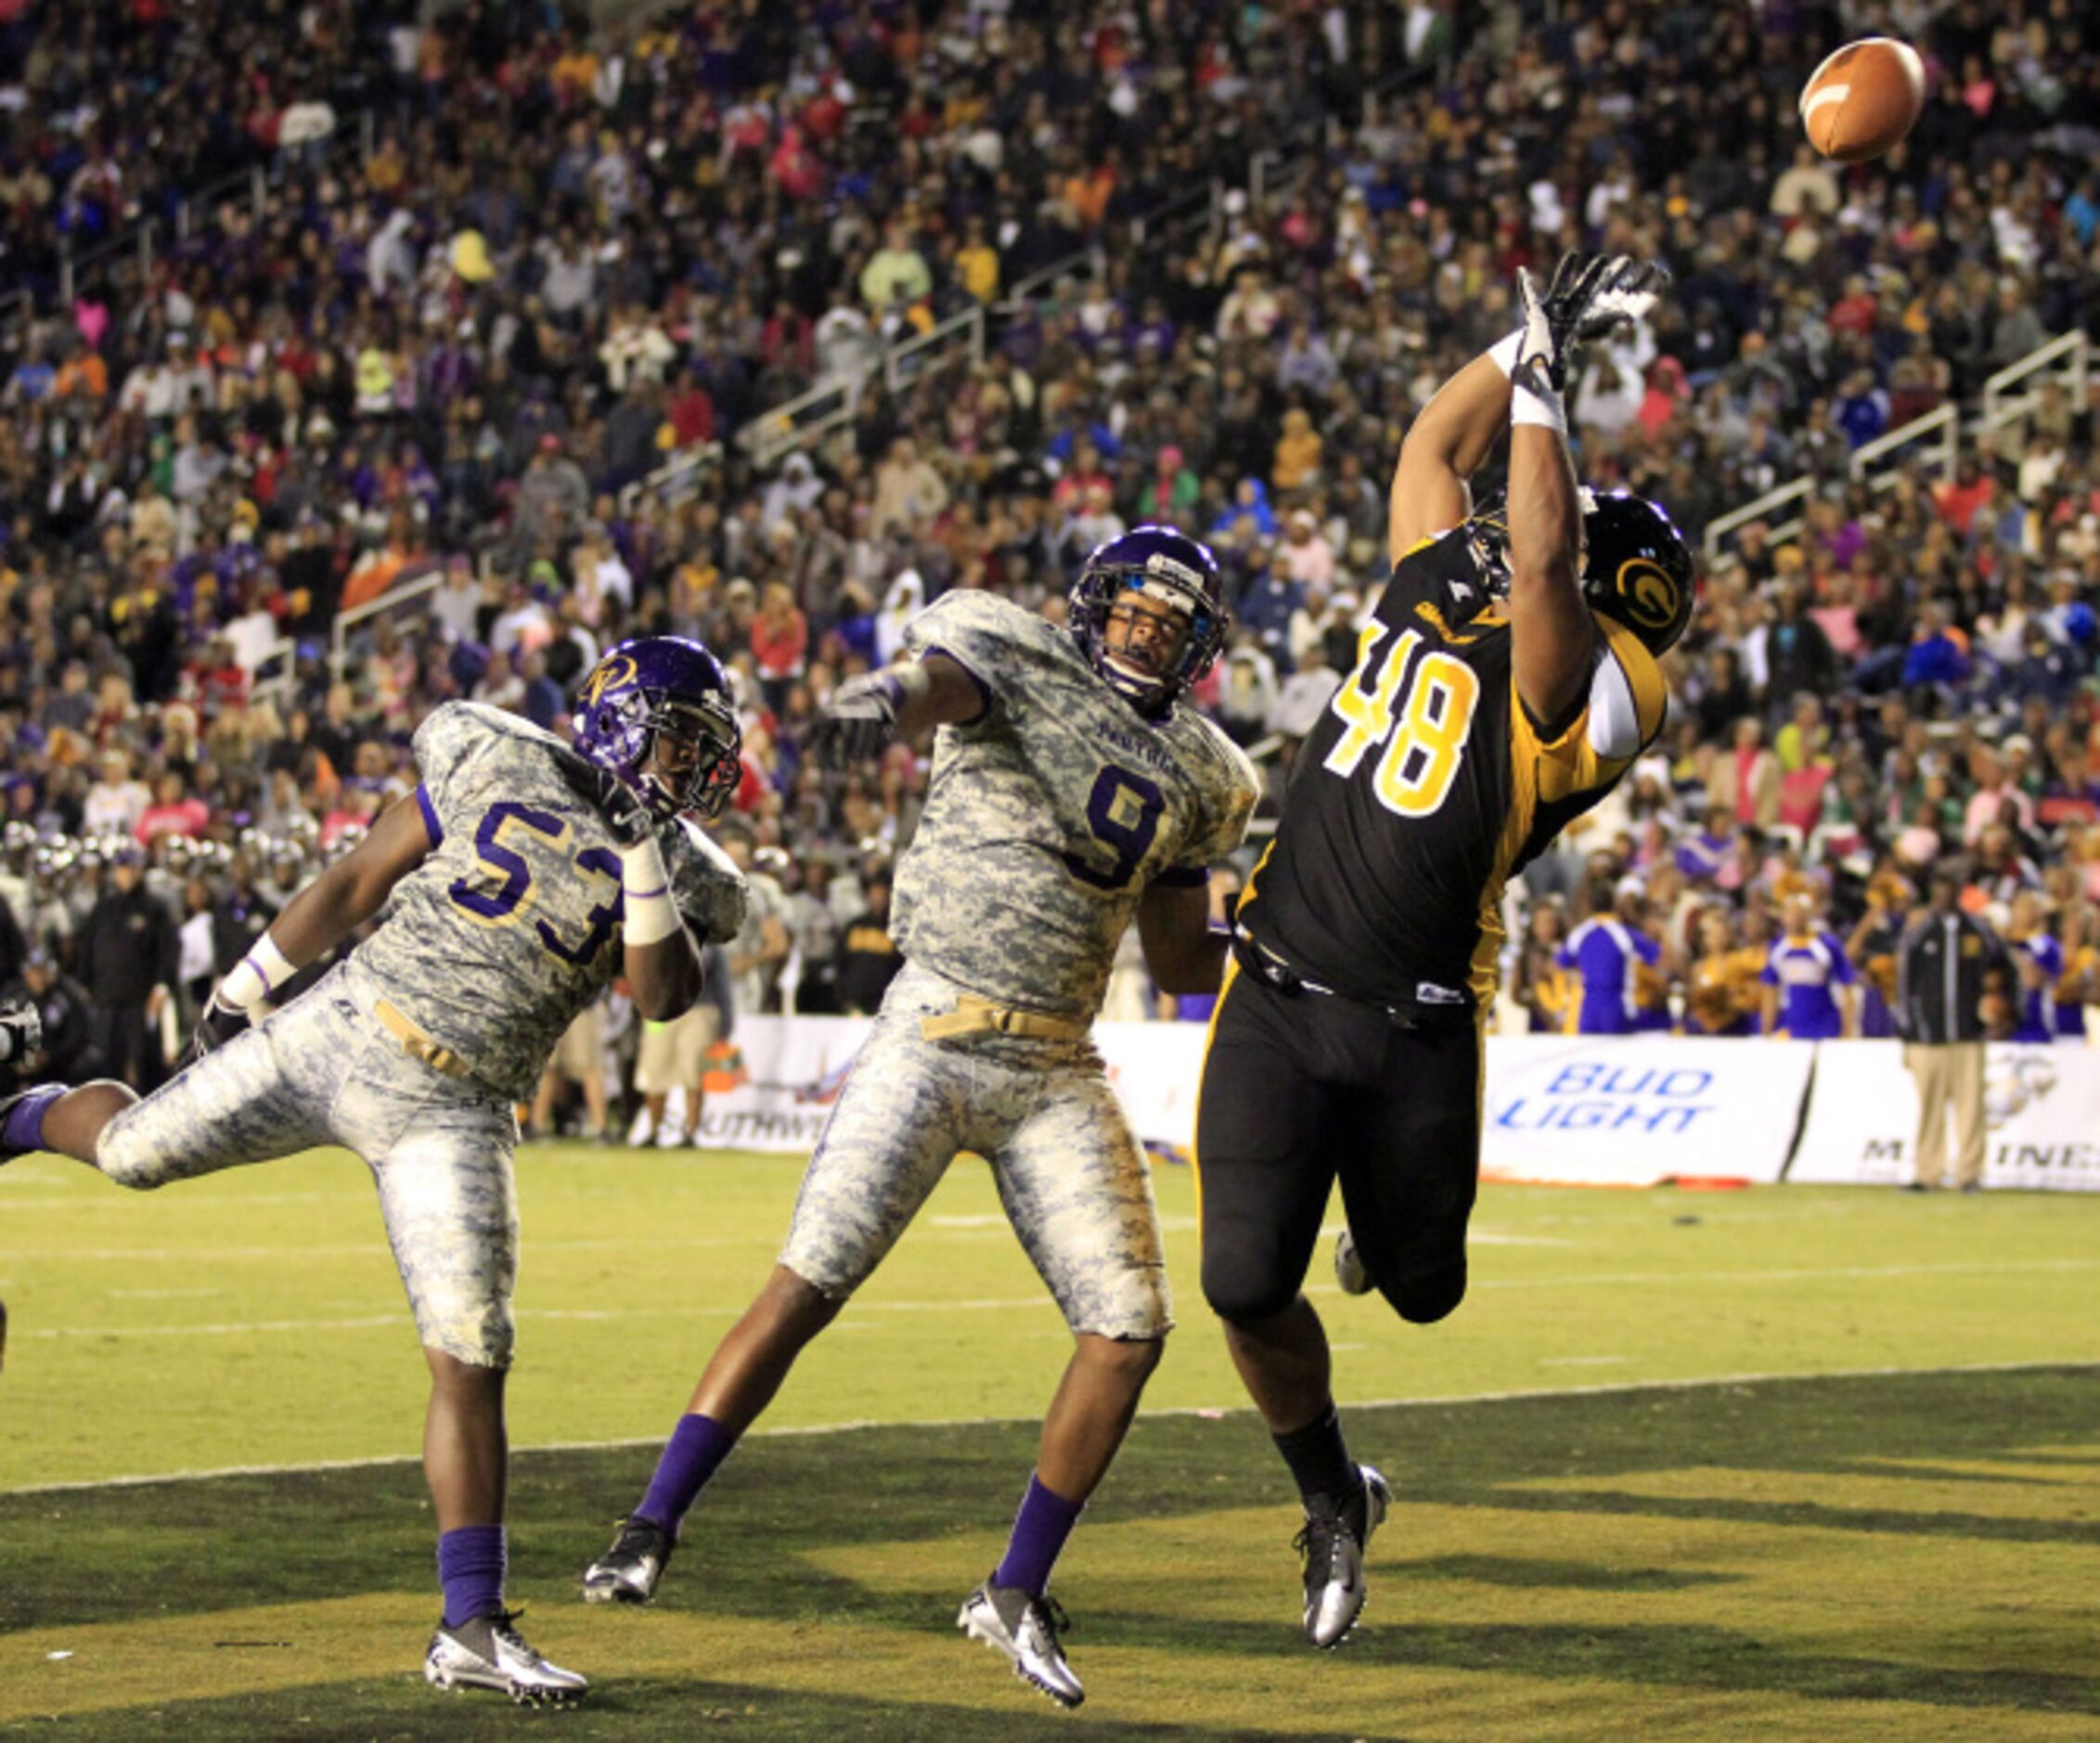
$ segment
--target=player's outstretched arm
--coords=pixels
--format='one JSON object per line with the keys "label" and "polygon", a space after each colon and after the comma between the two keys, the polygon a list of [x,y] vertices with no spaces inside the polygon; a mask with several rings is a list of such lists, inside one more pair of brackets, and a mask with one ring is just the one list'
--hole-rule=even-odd
{"label": "player's outstretched arm", "polygon": [[1389,490],[1389,557],[1395,563],[1422,541],[1458,524],[1472,511],[1468,479],[1485,461],[1509,421],[1512,391],[1507,364],[1497,349],[1477,357],[1445,382],[1416,419],[1404,441]]}
{"label": "player's outstretched arm", "polygon": [[237,1035],[267,1012],[272,996],[300,969],[328,952],[381,908],[395,884],[427,857],[433,847],[421,807],[411,797],[398,802],[380,816],[364,841],[294,896],[278,917],[218,986],[200,1024],[193,1052],[200,1057]]}
{"label": "player's outstretched arm", "polygon": [[1623,256],[1590,258],[1565,256],[1543,290],[1526,269],[1517,274],[1522,325],[1511,354],[1511,450],[1508,508],[1513,664],[1521,701],[1536,725],[1558,731],[1578,710],[1591,671],[1598,636],[1581,591],[1581,515],[1562,399],[1578,346],[1607,336],[1648,311],[1669,280],[1666,268]]}
{"label": "player's outstretched arm", "polygon": [[1168,884],[1154,883],[1148,887],[1137,910],[1140,937],[1149,969],[1159,988],[1169,995],[1196,995],[1216,991],[1220,986],[1230,942],[1228,935],[1211,930],[1209,893],[1206,884]]}
{"label": "player's outstretched arm", "polygon": [[971,724],[982,717],[990,703],[982,682],[960,662],[940,652],[930,652],[915,662],[901,663],[840,683],[811,724],[805,736],[805,749],[822,767],[851,767],[875,758],[895,739],[909,739],[935,726]]}
{"label": "player's outstretched arm", "polygon": [[[1521,327],[1450,378],[1425,407],[1406,436],[1389,492],[1389,555],[1395,563],[1420,542],[1455,525],[1471,512],[1469,478],[1485,462],[1513,413],[1512,374],[1526,337]],[[1570,252],[1563,257],[1542,299],[1561,346],[1556,369],[1565,371],[1575,347],[1606,338],[1648,312],[1670,281],[1661,263],[1637,263],[1627,257],[1585,256]]]}

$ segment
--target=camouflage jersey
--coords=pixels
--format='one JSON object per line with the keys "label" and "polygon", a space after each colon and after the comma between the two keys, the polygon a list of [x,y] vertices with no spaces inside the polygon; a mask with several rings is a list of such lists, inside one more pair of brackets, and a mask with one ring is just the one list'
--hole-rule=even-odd
{"label": "camouflage jersey", "polygon": [[[417,794],[434,849],[395,886],[386,919],[352,958],[352,974],[469,1065],[477,1078],[519,1099],[530,1099],[555,1043],[576,1014],[622,970],[622,862],[599,817],[570,791],[545,749],[560,741],[525,721],[480,704],[450,703],[431,713],[415,735],[414,749],[422,782]],[[702,943],[733,937],[743,919],[744,882],[733,864],[689,820],[681,819],[657,832],[676,905]]]}
{"label": "camouflage jersey", "polygon": [[1256,794],[1256,774],[1243,754],[1209,721],[1180,705],[1158,721],[1143,718],[1100,678],[1072,635],[1013,603],[977,590],[948,593],[908,626],[904,645],[916,656],[939,651],[965,666],[986,693],[986,709],[973,722],[939,730],[926,810],[896,872],[894,933],[907,958],[998,1003],[1090,1019],[1099,1008],[1115,951],[1148,883],[1202,883],[1210,863],[1241,845]]}

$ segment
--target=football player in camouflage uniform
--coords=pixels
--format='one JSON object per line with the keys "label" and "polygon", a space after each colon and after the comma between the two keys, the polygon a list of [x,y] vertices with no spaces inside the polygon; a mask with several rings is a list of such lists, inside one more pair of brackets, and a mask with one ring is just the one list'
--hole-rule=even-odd
{"label": "football player in camouflage uniform", "polygon": [[1167,1290],[1149,1174],[1089,1039],[1118,942],[1135,915],[1154,975],[1173,991],[1215,988],[1225,945],[1208,927],[1207,866],[1240,845],[1256,793],[1253,768],[1217,729],[1179,702],[1216,656],[1225,625],[1216,564],[1205,547],[1170,529],[1143,526],[1096,549],[1076,580],[1069,632],[983,591],[950,592],[908,626],[908,661],[841,685],[812,730],[813,749],[832,763],[871,757],[894,738],[939,726],[927,809],[896,872],[893,931],[905,958],[813,1156],[778,1266],[709,1364],[641,1502],[585,1580],[586,1598],[645,1601],[652,1595],[688,1508],[809,1343],[883,1259],[960,1150],[986,1156],[1014,1229],[1075,1333],[1076,1348],[1049,1411],[1037,1462],[1005,1559],[963,1607],[959,1625],[1005,1653],[1024,1678],[1066,1707],[1084,1698],[1058,1646],[1063,1617],[1045,1594],[1054,1558],[1126,1432],[1170,1323]]}
{"label": "football player in camouflage uniform", "polygon": [[[424,1664],[432,1683],[495,1687],[519,1699],[564,1699],[582,1693],[585,1679],[547,1662],[519,1636],[503,1604],[504,1376],[511,1360],[518,1221],[511,1167],[518,1102],[529,1099],[552,1048],[575,1014],[622,974],[645,1017],[676,1017],[700,993],[702,946],[734,935],[742,918],[742,881],[685,814],[712,815],[737,783],[740,735],[720,666],[698,642],[651,637],[616,648],[585,680],[573,747],[517,718],[479,704],[450,703],[427,717],[414,741],[422,785],[293,900],[218,988],[199,1030],[198,1059],[167,1087],[142,1100],[114,1082],[36,1088],[0,1104],[0,1160],[40,1149],[70,1155],[139,1190],[336,1143],[368,1162],[433,1382],[423,1453],[437,1518],[444,1610]],[[391,902],[380,929],[309,992],[272,1013],[272,992]]]}

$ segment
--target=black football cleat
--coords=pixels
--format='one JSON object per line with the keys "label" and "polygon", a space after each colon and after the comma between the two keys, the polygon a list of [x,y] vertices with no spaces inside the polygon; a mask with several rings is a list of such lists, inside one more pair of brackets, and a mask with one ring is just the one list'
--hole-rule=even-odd
{"label": "black football cleat", "polygon": [[1071,1627],[1061,1607],[1046,1595],[1037,1597],[1020,1588],[998,1586],[988,1580],[967,1598],[957,1618],[959,1628],[969,1637],[984,1642],[1006,1657],[1019,1678],[1065,1709],[1077,1708],[1084,1700],[1086,1692],[1063,1657],[1059,1636]]}
{"label": "black football cleat", "polygon": [[588,1603],[618,1602],[639,1605],[650,1603],[676,1546],[676,1538],[649,1519],[631,1517],[621,1521],[615,1539],[607,1551],[586,1568],[582,1579],[582,1597]]}
{"label": "black football cleat", "polygon": [[1368,1597],[1362,1558],[1371,1534],[1385,1519],[1391,1499],[1389,1486],[1380,1472],[1369,1465],[1359,1465],[1364,1487],[1364,1525],[1360,1538],[1339,1510],[1307,1510],[1304,1526],[1293,1541],[1303,1558],[1305,1634],[1311,1645],[1325,1651],[1340,1644],[1355,1626]]}
{"label": "black football cleat", "polygon": [[427,1681],[441,1688],[478,1687],[501,1692],[519,1704],[560,1704],[580,1699],[589,1686],[586,1678],[550,1663],[526,1643],[512,1624],[521,1611],[505,1611],[494,1616],[476,1617],[454,1628],[441,1624],[432,1638],[424,1667]]}

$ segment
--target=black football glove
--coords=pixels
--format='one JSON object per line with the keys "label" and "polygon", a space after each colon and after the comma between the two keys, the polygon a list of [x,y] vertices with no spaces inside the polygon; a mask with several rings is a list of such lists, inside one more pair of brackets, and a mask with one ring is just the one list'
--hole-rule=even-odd
{"label": "black football glove", "polygon": [[805,731],[805,750],[821,767],[840,768],[865,763],[878,757],[895,737],[900,691],[896,680],[883,672],[855,677],[839,685]]}
{"label": "black football glove", "polygon": [[1578,353],[1585,347],[1619,332],[1648,313],[1671,280],[1668,269],[1660,262],[1639,262],[1628,255],[1585,255],[1571,251],[1562,256],[1552,279],[1543,290],[1526,270],[1519,269],[1518,286],[1524,337],[1512,376],[1527,371],[1530,385],[1563,394],[1578,372]]}
{"label": "black football glove", "polygon": [[252,1026],[249,1012],[225,1007],[214,995],[207,1003],[193,1038],[191,1052],[192,1063],[197,1062]]}
{"label": "black football glove", "polygon": [[617,776],[590,761],[568,745],[557,744],[551,747],[557,770],[574,796],[599,818],[619,847],[634,846],[653,833],[656,820],[645,799]]}

